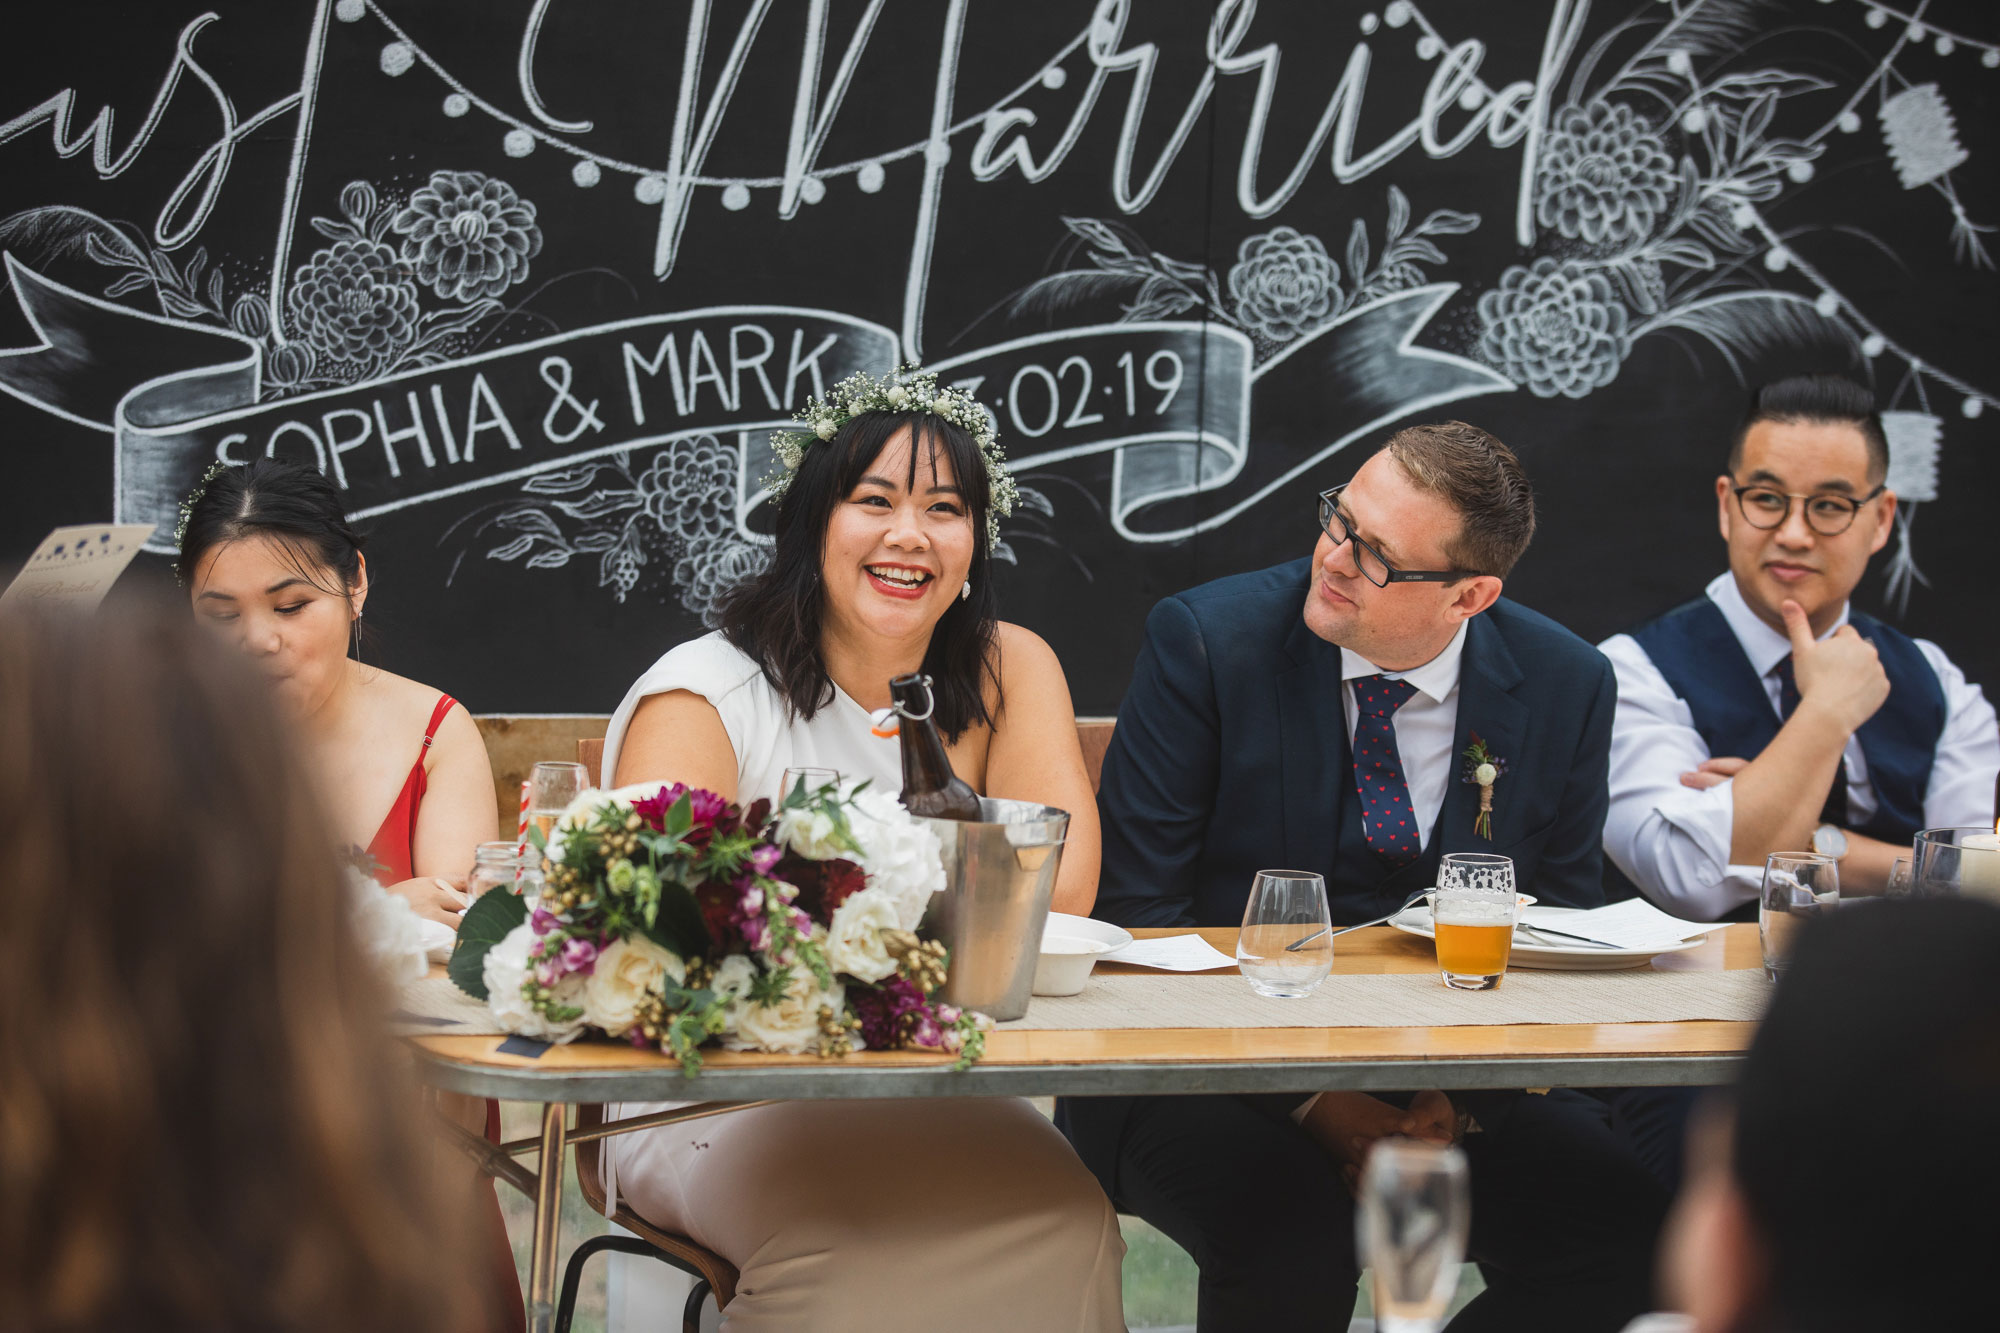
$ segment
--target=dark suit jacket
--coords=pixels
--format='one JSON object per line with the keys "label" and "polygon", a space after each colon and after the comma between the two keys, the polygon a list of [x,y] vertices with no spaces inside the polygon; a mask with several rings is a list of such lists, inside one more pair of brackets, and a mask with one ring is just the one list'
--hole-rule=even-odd
{"label": "dark suit jacket", "polygon": [[[1154,608],[1102,771],[1103,862],[1095,915],[1128,926],[1231,926],[1239,924],[1254,872],[1271,867],[1315,870],[1327,876],[1335,922],[1354,922],[1381,911],[1374,896],[1344,895],[1333,872],[1341,820],[1342,774],[1350,763],[1342,698],[1340,649],[1314,635],[1302,621],[1311,561],[1299,561],[1219,580],[1165,599]],[[1452,778],[1424,855],[1433,868],[1440,851],[1488,851],[1512,856],[1520,888],[1553,905],[1588,907],[1603,902],[1601,835],[1608,802],[1607,771],[1616,689],[1611,665],[1592,646],[1547,618],[1503,599],[1469,624],[1463,656]],[[1493,839],[1474,835],[1479,788],[1459,780],[1473,731],[1508,765],[1494,788]]]}

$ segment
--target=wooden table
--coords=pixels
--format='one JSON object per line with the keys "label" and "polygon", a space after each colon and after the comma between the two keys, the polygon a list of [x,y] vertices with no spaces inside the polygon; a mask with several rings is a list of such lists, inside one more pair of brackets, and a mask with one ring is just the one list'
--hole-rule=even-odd
{"label": "wooden table", "polygon": [[[490,1171],[536,1199],[528,1300],[530,1329],[540,1333],[552,1326],[561,1164],[571,1143],[781,1099],[1042,1095],[1113,1095],[1547,1087],[1697,1085],[1727,1082],[1748,1046],[1754,1023],[1694,1020],[1674,1023],[1367,1028],[1162,1029],[994,1032],[979,1066],[956,1073],[948,1057],[916,1052],[865,1052],[839,1060],[718,1051],[707,1054],[702,1074],[690,1081],[665,1057],[602,1041],[552,1047],[537,1056],[500,1054],[501,1037],[412,1037],[423,1079],[442,1090],[543,1104],[541,1135],[496,1147],[453,1127],[464,1146]],[[1377,926],[1340,937],[1332,969],[1339,974],[1435,972],[1433,945],[1424,939]],[[1756,927],[1740,924],[1719,928],[1701,947],[1656,959],[1660,969],[1730,970],[1762,967]],[[676,1111],[613,1122],[579,1135],[568,1128],[567,1106],[574,1103],[666,1101],[695,1097],[704,1100]],[[1236,929],[1199,931],[1218,950],[1233,956]],[[530,1173],[513,1157],[539,1147],[541,1169]],[[1099,978],[1144,971],[1115,964],[1099,964]],[[1138,929],[1141,938],[1186,932]]]}

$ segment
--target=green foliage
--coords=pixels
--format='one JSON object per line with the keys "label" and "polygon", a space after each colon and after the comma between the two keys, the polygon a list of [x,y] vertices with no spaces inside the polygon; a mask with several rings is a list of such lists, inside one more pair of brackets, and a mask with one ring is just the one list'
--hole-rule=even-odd
{"label": "green foliage", "polygon": [[488,951],[529,916],[529,906],[522,897],[504,889],[494,889],[480,896],[464,913],[448,968],[449,979],[461,990],[479,1000],[488,1000],[488,994],[483,975],[483,964]]}

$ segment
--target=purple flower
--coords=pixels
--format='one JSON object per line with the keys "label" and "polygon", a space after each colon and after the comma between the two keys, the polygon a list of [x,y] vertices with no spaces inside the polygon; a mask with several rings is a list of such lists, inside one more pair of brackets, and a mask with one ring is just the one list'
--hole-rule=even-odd
{"label": "purple flower", "polygon": [[533,911],[531,918],[532,929],[538,935],[546,935],[564,928],[564,924],[557,916],[538,906]]}
{"label": "purple flower", "polygon": [[593,972],[600,950],[598,944],[588,939],[573,937],[566,941],[561,952],[561,963],[565,972],[589,974]]}
{"label": "purple flower", "polygon": [[764,844],[752,851],[750,858],[750,864],[757,875],[769,876],[773,869],[784,857],[784,848],[770,844]]}

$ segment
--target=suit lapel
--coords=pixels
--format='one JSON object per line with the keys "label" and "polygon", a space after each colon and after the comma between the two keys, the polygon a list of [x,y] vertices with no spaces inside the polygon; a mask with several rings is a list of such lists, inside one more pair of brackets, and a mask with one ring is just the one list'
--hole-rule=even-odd
{"label": "suit lapel", "polygon": [[[1490,852],[1507,845],[1523,831],[1518,826],[1518,804],[1510,800],[1513,783],[1521,780],[1520,757],[1527,730],[1528,710],[1511,692],[1525,678],[1503,638],[1484,614],[1470,621],[1461,667],[1458,708],[1450,776],[1432,842],[1440,854],[1454,852]],[[1509,761],[1510,771],[1493,785],[1493,839],[1480,838],[1473,830],[1480,806],[1478,785],[1462,781],[1465,754],[1475,732],[1494,756]]]}
{"label": "suit lapel", "polygon": [[1341,782],[1348,760],[1338,649],[1314,636],[1300,619],[1285,644],[1289,662],[1276,677],[1281,729],[1281,786],[1283,806],[1284,855],[1288,866],[1331,874],[1341,819]]}

